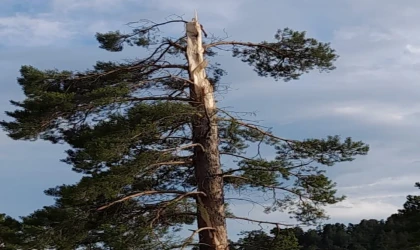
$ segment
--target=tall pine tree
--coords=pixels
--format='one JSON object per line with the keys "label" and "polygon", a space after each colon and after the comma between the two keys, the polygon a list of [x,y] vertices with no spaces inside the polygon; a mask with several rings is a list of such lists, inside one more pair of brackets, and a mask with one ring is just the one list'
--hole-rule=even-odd
{"label": "tall pine tree", "polygon": [[[225,190],[230,187],[235,191],[253,190],[272,193],[271,205],[265,204],[267,212],[287,210],[297,220],[309,224],[325,217],[323,206],[341,201],[344,197],[336,195],[335,185],[325,174],[325,166],[331,166],[338,162],[352,161],[355,156],[367,154],[368,146],[363,143],[333,136],[323,139],[292,140],[279,137],[262,127],[217,107],[214,93],[224,72],[217,63],[207,60],[217,55],[216,48],[230,49],[234,56],[253,67],[257,75],[285,81],[294,80],[311,70],[330,71],[337,56],[328,44],[306,37],[305,33],[288,29],[278,30],[272,42],[243,42],[212,39],[202,43],[202,28],[196,16],[192,21],[172,20],[161,23],[144,22],[127,35],[118,31],[95,35],[102,49],[115,52],[122,51],[125,45],[142,47],[150,52],[147,57],[126,62],[97,62],[93,69],[82,72],[53,70],[40,70],[31,66],[21,66],[19,82],[27,98],[22,101],[10,101],[18,109],[6,114],[14,120],[0,122],[11,138],[18,140],[46,140],[70,145],[65,162],[84,177],[76,185],[59,186],[46,192],[56,198],[58,203],[37,212],[25,219],[33,228],[31,240],[44,239],[42,244],[62,249],[102,247],[106,245],[111,249],[121,249],[129,245],[141,247],[154,239],[160,244],[160,249],[196,244],[201,250],[228,249],[226,219],[247,220],[257,222],[256,218],[237,217],[226,210],[230,200],[225,199]],[[177,245],[169,233],[178,230],[182,225],[196,223],[198,227],[191,236]],[[265,159],[260,156],[250,157],[248,148],[253,145],[259,148],[263,143],[277,151],[276,159]],[[159,28],[168,25],[183,25],[186,31],[185,36],[175,38],[159,36]],[[221,163],[221,154],[236,159],[236,166],[224,167]],[[197,233],[199,237],[198,244],[191,241]],[[66,222],[69,227],[60,226],[59,221]],[[108,245],[120,242],[120,246]]]}

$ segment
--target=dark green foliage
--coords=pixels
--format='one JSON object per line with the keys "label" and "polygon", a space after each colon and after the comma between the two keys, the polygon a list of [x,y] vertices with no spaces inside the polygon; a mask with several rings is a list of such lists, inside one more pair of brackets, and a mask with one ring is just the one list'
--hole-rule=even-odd
{"label": "dark green foliage", "polygon": [[[321,207],[329,204],[333,204],[344,199],[344,196],[336,196],[335,184],[325,176],[325,169],[321,165],[331,166],[338,162],[349,161],[353,160],[355,155],[365,155],[368,151],[368,146],[360,142],[353,142],[348,137],[344,142],[340,142],[340,138],[336,136],[321,140],[317,139],[305,140],[301,142],[297,141],[288,141],[276,144],[277,156],[275,160],[269,161],[259,158],[246,158],[238,162],[238,168],[232,169],[227,169],[226,173],[235,174],[226,179],[227,186],[229,184],[238,189],[244,189],[255,188],[267,192],[272,192],[273,196],[272,205],[266,206],[266,211],[286,210],[293,214],[295,218],[304,223],[309,224],[318,223],[318,220],[327,217]],[[235,144],[243,145],[240,139],[236,138]],[[276,191],[286,195],[281,196],[276,194]]]}
{"label": "dark green foliage", "polygon": [[156,235],[154,240],[150,236],[150,230],[136,226],[142,222],[143,216],[133,217],[125,217],[128,215],[127,210],[131,211],[135,207],[128,205],[118,207],[119,211],[118,216],[114,213],[104,214],[95,213],[91,210],[65,205],[57,206],[45,207],[41,210],[36,211],[31,215],[24,218],[25,232],[27,240],[25,245],[42,249],[50,248],[70,250],[75,249],[102,249],[151,249],[156,249],[157,243],[157,239],[163,235],[155,230]]}
{"label": "dark green foliage", "polygon": [[333,62],[338,58],[334,50],[330,48],[329,43],[322,43],[312,38],[307,38],[304,32],[294,31],[288,28],[276,32],[275,37],[276,42],[268,42],[264,41],[257,46],[253,46],[246,48],[235,48],[233,51],[233,56],[242,58],[242,61],[254,67],[259,76],[268,77],[272,77],[277,80],[282,79],[286,81],[298,79],[304,73],[306,73],[315,68],[317,68],[322,71],[334,70]]}
{"label": "dark green foliage", "polygon": [[245,237],[240,239],[237,243],[233,243],[231,246],[232,250],[286,250],[298,250],[300,249],[298,241],[292,229],[279,229],[275,228],[270,231],[271,235],[266,234],[265,232],[259,231],[253,231],[244,233]]}
{"label": "dark green foliage", "polygon": [[151,45],[158,44],[160,41],[156,35],[159,31],[159,26],[172,23],[186,23],[186,21],[180,20],[173,20],[165,22],[161,24],[156,24],[146,20],[141,21],[129,23],[132,24],[137,24],[141,26],[133,29],[131,33],[123,34],[119,31],[111,31],[107,33],[96,33],[96,38],[100,45],[100,48],[113,52],[118,52],[123,50],[124,44],[131,46],[147,47]]}
{"label": "dark green foliage", "polygon": [[20,247],[24,238],[22,234],[22,223],[4,214],[0,214],[0,249],[8,250],[12,250],[16,249]]}
{"label": "dark green foliage", "polygon": [[[174,242],[169,240],[170,234],[195,221],[197,214],[195,199],[197,186],[194,172],[200,168],[194,162],[197,145],[193,145],[193,119],[207,115],[200,112],[201,108],[194,96],[190,94],[191,81],[185,56],[185,39],[160,38],[157,32],[161,25],[171,23],[186,23],[180,19],[159,24],[152,23],[134,29],[132,33],[126,35],[116,32],[96,35],[102,49],[120,52],[125,44],[143,47],[151,51],[148,57],[123,63],[97,62],[93,69],[82,72],[37,69],[31,66],[22,66],[18,81],[27,97],[22,101],[11,101],[17,109],[6,114],[13,120],[0,123],[11,138],[18,140],[32,140],[41,139],[68,145],[67,156],[63,161],[72,166],[73,170],[81,174],[81,180],[74,185],[62,186],[47,190],[46,194],[56,198],[56,204],[37,211],[24,219],[26,242],[39,247],[51,246],[58,249],[93,248],[98,249],[100,244],[111,249],[154,249],[157,237],[160,250]],[[300,222],[313,224],[326,217],[322,206],[340,201],[344,198],[336,195],[335,185],[325,174],[326,168],[340,162],[351,161],[358,155],[365,155],[369,147],[361,142],[355,142],[348,138],[342,141],[337,137],[299,141],[282,139],[223,110],[218,110],[217,117],[220,141],[220,154],[234,158],[236,163],[222,168],[226,188],[233,187],[237,191],[256,189],[265,192],[273,192],[272,200],[265,204],[266,212],[287,211]],[[241,46],[234,49],[234,54],[253,66],[259,75],[289,81],[313,69],[332,70],[336,55],[328,45],[306,37],[304,33],[286,29],[277,33],[275,42],[251,43],[225,42],[221,45]],[[249,158],[250,148],[262,145],[276,149],[276,159],[265,159],[259,156]],[[289,231],[276,232],[277,242],[271,247],[294,247],[295,242]],[[208,67],[209,80],[216,86],[224,72],[217,63]],[[211,44],[207,44],[205,56],[216,56]]]}

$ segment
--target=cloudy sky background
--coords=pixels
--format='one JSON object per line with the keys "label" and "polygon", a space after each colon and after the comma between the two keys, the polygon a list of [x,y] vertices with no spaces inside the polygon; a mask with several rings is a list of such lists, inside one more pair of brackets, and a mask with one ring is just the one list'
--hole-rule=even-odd
{"label": "cloudy sky background", "polygon": [[[230,92],[220,96],[222,104],[238,111],[258,111],[258,120],[263,120],[265,125],[272,126],[277,135],[294,139],[315,138],[338,134],[344,137],[350,136],[357,140],[362,140],[371,145],[371,153],[349,164],[342,164],[330,169],[329,174],[338,184],[340,193],[347,195],[348,199],[340,204],[327,209],[331,218],[330,222],[356,223],[365,218],[383,219],[401,208],[407,194],[419,194],[413,186],[416,181],[420,181],[420,122],[420,2],[415,0],[396,1],[390,0],[306,0],[294,1],[264,0],[216,0],[210,1],[172,0],[0,0],[0,73],[1,79],[0,110],[11,110],[8,99],[20,100],[23,96],[16,80],[21,65],[33,65],[40,68],[76,69],[81,70],[89,68],[96,60],[117,60],[142,56],[142,52],[136,49],[130,49],[120,53],[109,53],[97,48],[93,33],[126,28],[125,23],[145,18],[160,21],[172,14],[183,15],[188,21],[196,8],[199,12],[201,21],[209,33],[224,36],[226,31],[232,39],[244,41],[270,40],[278,28],[289,27],[298,30],[306,30],[308,35],[325,42],[330,42],[340,56],[337,62],[337,70],[328,74],[311,73],[300,80],[286,83],[260,78],[246,65],[226,54],[218,58],[229,72],[222,82],[230,86]],[[25,215],[42,206],[52,204],[52,200],[43,194],[43,190],[64,183],[73,183],[79,178],[69,167],[59,162],[65,147],[42,142],[11,141],[2,131],[0,137],[0,211],[15,217]],[[240,215],[247,215],[250,210],[252,218],[286,220],[287,216],[276,214],[264,215],[260,209],[245,205],[238,205],[231,208]],[[230,223],[231,234],[237,233],[239,229],[252,228],[248,223]],[[0,119],[6,119],[2,112]]]}

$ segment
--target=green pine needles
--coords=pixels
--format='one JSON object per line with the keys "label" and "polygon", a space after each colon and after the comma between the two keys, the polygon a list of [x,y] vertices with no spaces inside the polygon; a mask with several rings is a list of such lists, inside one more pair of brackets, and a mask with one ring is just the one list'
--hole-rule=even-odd
{"label": "green pine needles", "polygon": [[[26,97],[23,101],[10,101],[18,109],[6,113],[12,120],[0,122],[3,129],[15,140],[44,140],[68,145],[67,157],[62,160],[81,175],[81,180],[73,185],[64,185],[47,190],[46,194],[56,198],[56,204],[41,209],[23,219],[21,247],[68,249],[162,249],[181,248],[186,244],[175,234],[185,225],[190,225],[201,219],[198,228],[199,242],[194,243],[202,249],[221,249],[214,237],[222,238],[220,245],[227,241],[224,232],[226,219],[241,219],[258,220],[258,218],[239,218],[224,210],[231,200],[213,201],[208,197],[223,193],[225,189],[236,190],[239,198],[241,190],[256,190],[272,194],[272,200],[264,204],[266,212],[285,211],[302,223],[313,224],[327,216],[321,207],[338,202],[345,198],[336,194],[335,183],[325,175],[326,166],[353,160],[356,156],[368,154],[367,144],[333,136],[324,139],[288,140],[274,135],[263,127],[249,122],[236,115],[220,109],[213,113],[207,113],[204,102],[194,90],[194,79],[186,56],[188,43],[186,35],[176,39],[158,36],[158,28],[164,25],[185,25],[185,20],[174,20],[163,23],[142,23],[129,34],[114,32],[95,35],[102,49],[115,52],[123,50],[125,45],[140,47],[149,51],[149,56],[123,63],[111,62],[99,62],[90,70],[82,72],[53,70],[40,70],[31,66],[22,66],[18,81]],[[325,71],[334,69],[333,63],[338,57],[328,44],[306,37],[305,33],[284,29],[276,33],[274,41],[255,43],[214,40],[203,45],[205,56],[216,60],[216,49],[223,47],[231,50],[234,56],[249,64],[261,76],[285,81],[298,79],[301,75],[314,69]],[[274,148],[278,154],[274,160],[251,156],[250,147],[260,144]],[[225,71],[216,62],[207,67],[208,81],[216,88]],[[236,165],[220,166],[220,155],[236,159]],[[290,241],[290,250],[295,243]]]}

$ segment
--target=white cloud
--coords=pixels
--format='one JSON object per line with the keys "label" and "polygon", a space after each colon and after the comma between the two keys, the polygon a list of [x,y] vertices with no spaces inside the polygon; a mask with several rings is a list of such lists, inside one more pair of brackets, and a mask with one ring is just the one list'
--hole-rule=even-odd
{"label": "white cloud", "polygon": [[0,43],[4,45],[19,46],[40,46],[53,45],[59,40],[64,40],[76,34],[75,32],[68,29],[68,23],[39,17],[33,17],[21,14],[18,14],[14,16],[0,17],[0,34],[1,38]]}
{"label": "white cloud", "polygon": [[413,119],[412,115],[416,113],[419,107],[413,107],[409,108],[401,107],[397,104],[381,103],[375,103],[361,102],[363,103],[347,104],[332,104],[330,110],[332,111],[329,115],[336,115],[345,117],[349,119],[357,119],[361,123],[371,123],[377,125],[381,125],[400,126],[417,124],[420,120],[420,119]]}
{"label": "white cloud", "polygon": [[85,10],[95,12],[110,13],[114,12],[118,9],[122,8],[126,4],[134,1],[130,0],[91,0],[87,1],[81,0],[51,0],[51,5],[54,13],[68,13],[74,11],[76,12],[81,10]]}
{"label": "white cloud", "polygon": [[196,9],[200,18],[202,16],[212,22],[222,25],[222,23],[229,26],[229,22],[238,21],[238,16],[242,15],[238,11],[238,9],[249,1],[247,0],[243,0],[239,1],[235,0],[222,0],[206,1],[186,0],[182,1],[162,0],[157,0],[150,4],[150,8],[156,8],[162,11],[169,12],[172,14],[176,14],[185,15],[185,20],[190,20],[193,16]]}
{"label": "white cloud", "polygon": [[353,199],[347,199],[347,200],[336,205],[329,207],[326,209],[331,219],[329,220],[332,222],[338,222],[357,223],[363,219],[385,219],[394,213],[401,209],[402,205],[398,206],[381,201],[369,201]]}
{"label": "white cloud", "polygon": [[416,54],[420,54],[420,46],[413,45],[409,44],[406,45],[406,49],[409,53]]}

